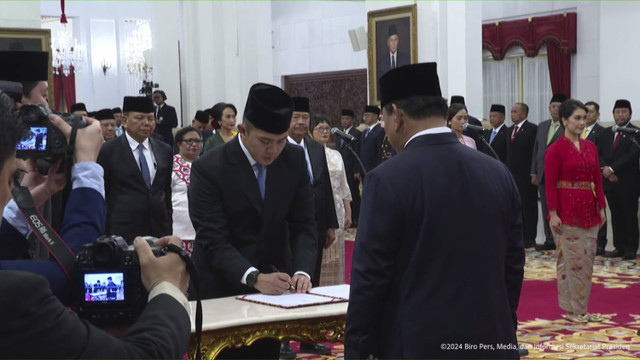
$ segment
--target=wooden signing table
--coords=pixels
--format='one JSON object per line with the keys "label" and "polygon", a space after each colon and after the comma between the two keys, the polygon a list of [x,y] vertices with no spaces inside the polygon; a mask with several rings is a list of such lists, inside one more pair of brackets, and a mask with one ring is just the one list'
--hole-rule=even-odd
{"label": "wooden signing table", "polygon": [[[343,302],[286,309],[239,300],[234,297],[202,300],[203,314],[203,322],[201,350],[203,359],[214,359],[224,348],[237,348],[250,345],[256,340],[264,338],[274,338],[279,340],[290,339],[298,341],[325,342],[344,342],[345,321],[348,302]],[[193,359],[196,349],[195,324],[195,302],[190,302],[191,310],[192,333],[189,354]]]}

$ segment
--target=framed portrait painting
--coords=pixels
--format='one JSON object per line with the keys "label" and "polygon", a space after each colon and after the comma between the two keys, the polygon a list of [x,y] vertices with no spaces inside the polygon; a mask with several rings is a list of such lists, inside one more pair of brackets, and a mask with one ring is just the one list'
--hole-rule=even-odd
{"label": "framed portrait painting", "polygon": [[410,64],[417,63],[418,52],[417,47],[417,15],[416,4],[412,5],[368,12],[368,63],[369,85],[369,104],[379,104],[379,78],[391,69]]}
{"label": "framed portrait painting", "polygon": [[48,96],[49,101],[53,101],[53,71],[52,64],[51,35],[50,29],[31,29],[9,28],[0,28],[0,50],[29,51],[47,51],[49,54],[49,59],[48,82],[49,85]]}

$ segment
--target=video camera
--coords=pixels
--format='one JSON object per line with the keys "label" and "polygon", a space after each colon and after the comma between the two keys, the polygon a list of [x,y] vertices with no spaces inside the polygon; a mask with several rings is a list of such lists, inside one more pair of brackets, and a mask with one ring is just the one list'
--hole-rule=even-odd
{"label": "video camera", "polygon": [[[19,119],[25,126],[25,130],[21,139],[16,146],[17,153],[17,157],[22,158],[39,158],[56,159],[65,157],[67,154],[68,144],[65,135],[56,127],[51,122],[47,117],[52,114],[51,110],[41,105],[24,105],[16,111]],[[71,126],[82,128],[87,125],[82,116],[76,115],[55,113]]]}
{"label": "video camera", "polygon": [[[79,315],[93,323],[102,325],[131,323],[137,319],[147,302],[148,294],[142,283],[139,260],[132,244],[128,246],[126,242],[121,236],[102,236],[91,244],[85,244],[77,256],[77,295],[74,308]],[[167,254],[162,248],[151,246],[153,254],[157,257]],[[150,237],[143,237],[151,245],[157,239]]]}
{"label": "video camera", "polygon": [[143,85],[141,89],[139,90],[139,94],[142,95],[146,96],[151,97],[153,92],[153,88],[158,88],[160,84],[156,83],[153,83],[153,81],[149,81],[143,80]]}

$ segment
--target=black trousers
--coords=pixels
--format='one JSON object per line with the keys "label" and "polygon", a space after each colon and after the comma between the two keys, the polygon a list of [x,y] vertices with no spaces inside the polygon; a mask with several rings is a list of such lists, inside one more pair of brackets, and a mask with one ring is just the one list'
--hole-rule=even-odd
{"label": "black trousers", "polygon": [[533,185],[529,183],[524,183],[522,184],[517,184],[520,194],[522,210],[523,228],[523,236],[525,248],[535,247],[536,243],[538,216],[537,188]]}
{"label": "black trousers", "polygon": [[554,245],[553,233],[550,228],[548,218],[548,209],[546,199],[546,192],[545,187],[544,178],[539,180],[538,191],[539,191],[542,210],[543,219],[543,223],[545,238],[545,244]]}
{"label": "black trousers", "polygon": [[610,208],[613,233],[613,241],[615,248],[626,253],[631,253],[636,254],[638,249],[639,235],[637,211],[638,213],[638,194],[632,191],[625,191],[624,188],[606,192],[605,194]]}

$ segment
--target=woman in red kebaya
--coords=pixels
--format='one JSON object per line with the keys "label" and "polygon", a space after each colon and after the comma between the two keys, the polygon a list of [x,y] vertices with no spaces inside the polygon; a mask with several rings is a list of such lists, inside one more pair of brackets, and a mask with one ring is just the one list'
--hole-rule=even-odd
{"label": "woman in red kebaya", "polygon": [[602,321],[601,314],[588,314],[587,309],[591,286],[591,280],[596,249],[596,241],[598,229],[605,221],[605,202],[597,150],[594,144],[579,137],[586,124],[586,107],[577,100],[569,99],[562,103],[559,113],[565,129],[564,136],[549,147],[545,155],[545,176],[549,221],[557,248],[557,275],[559,306],[567,312],[566,319],[581,323]]}

